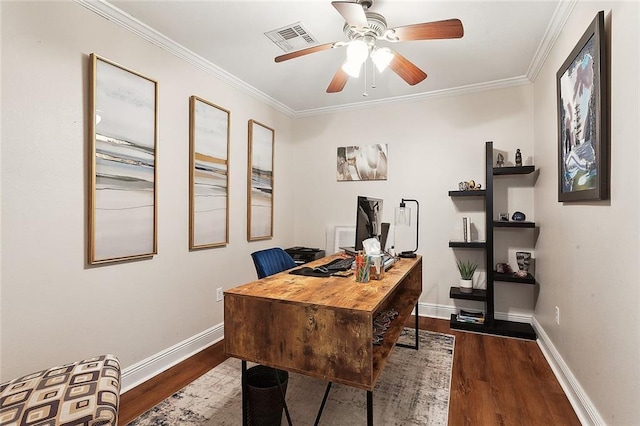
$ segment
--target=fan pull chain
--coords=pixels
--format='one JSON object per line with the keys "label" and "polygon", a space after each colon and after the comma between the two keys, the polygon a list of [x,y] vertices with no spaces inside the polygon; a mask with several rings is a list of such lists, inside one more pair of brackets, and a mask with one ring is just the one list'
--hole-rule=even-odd
{"label": "fan pull chain", "polygon": [[364,76],[363,80],[364,86],[363,97],[367,97],[368,96],[367,89],[367,63],[370,61],[366,60],[363,65],[364,69]]}
{"label": "fan pull chain", "polygon": [[373,66],[373,62],[372,65],[372,81],[371,88],[375,89],[376,87],[376,68],[377,67]]}

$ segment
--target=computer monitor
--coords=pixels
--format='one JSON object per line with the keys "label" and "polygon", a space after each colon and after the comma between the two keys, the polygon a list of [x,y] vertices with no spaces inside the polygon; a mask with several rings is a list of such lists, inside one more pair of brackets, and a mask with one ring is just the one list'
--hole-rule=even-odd
{"label": "computer monitor", "polygon": [[374,238],[381,239],[382,229],[382,213],[383,201],[380,199],[362,196],[358,196],[357,203],[356,231],[355,246],[355,251],[363,250],[363,241],[369,238]]}

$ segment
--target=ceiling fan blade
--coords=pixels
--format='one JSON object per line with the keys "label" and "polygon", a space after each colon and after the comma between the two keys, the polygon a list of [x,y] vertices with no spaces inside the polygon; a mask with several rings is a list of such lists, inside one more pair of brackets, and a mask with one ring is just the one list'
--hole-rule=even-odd
{"label": "ceiling fan blade", "polygon": [[302,56],[332,48],[335,44],[335,42],[331,42],[333,43],[328,43],[315,46],[278,56],[275,58],[275,62],[277,63],[296,58]]}
{"label": "ceiling fan blade", "polygon": [[410,85],[414,85],[424,80],[428,75],[407,59],[398,53],[394,51],[394,57],[389,64],[389,67],[404,80]]}
{"label": "ceiling fan blade", "polygon": [[394,33],[390,35],[390,38],[397,38],[397,41],[426,40],[460,38],[464,36],[464,29],[462,23],[459,19],[450,19],[439,21],[416,24],[398,27],[392,29]]}
{"label": "ceiling fan blade", "polygon": [[348,81],[349,75],[340,67],[334,76],[328,87],[326,91],[328,93],[336,93],[342,91]]}
{"label": "ceiling fan blade", "polygon": [[332,4],[336,10],[340,13],[348,24],[348,25],[353,26],[359,29],[364,28],[368,26],[368,22],[363,8],[361,4],[353,2],[343,1],[333,1]]}

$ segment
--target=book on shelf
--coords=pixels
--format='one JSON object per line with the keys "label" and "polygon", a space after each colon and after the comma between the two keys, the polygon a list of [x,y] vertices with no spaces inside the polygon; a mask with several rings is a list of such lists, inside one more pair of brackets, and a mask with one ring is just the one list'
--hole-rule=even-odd
{"label": "book on shelf", "polygon": [[462,322],[481,324],[483,324],[485,319],[483,312],[473,312],[462,310],[456,316],[457,321]]}
{"label": "book on shelf", "polygon": [[469,217],[463,217],[463,241],[466,242],[471,242],[471,218]]}

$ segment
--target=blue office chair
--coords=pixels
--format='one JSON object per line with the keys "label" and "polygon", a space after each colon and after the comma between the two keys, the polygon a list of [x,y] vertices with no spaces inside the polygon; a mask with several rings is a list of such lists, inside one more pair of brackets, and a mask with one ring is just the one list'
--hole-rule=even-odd
{"label": "blue office chair", "polygon": [[[278,247],[257,251],[251,254],[256,270],[259,279],[278,273],[297,266],[293,258],[285,251],[281,248]],[[242,360],[242,376],[251,376],[251,370],[256,375],[268,375],[273,374],[279,387],[282,404],[287,418],[288,424],[292,425],[291,420],[285,397],[286,386],[283,391],[281,383],[282,379],[279,377],[284,376],[285,387],[288,377],[287,372],[268,367],[257,365],[246,371],[246,361]],[[243,424],[245,424],[245,416],[247,412],[243,406]],[[275,410],[279,412],[279,416],[281,419],[282,408]],[[277,420],[272,424],[280,424],[281,420]]]}
{"label": "blue office chair", "polygon": [[294,260],[287,252],[280,248],[277,247],[258,251],[251,254],[257,272],[258,278],[263,278],[294,267],[297,266]]}

